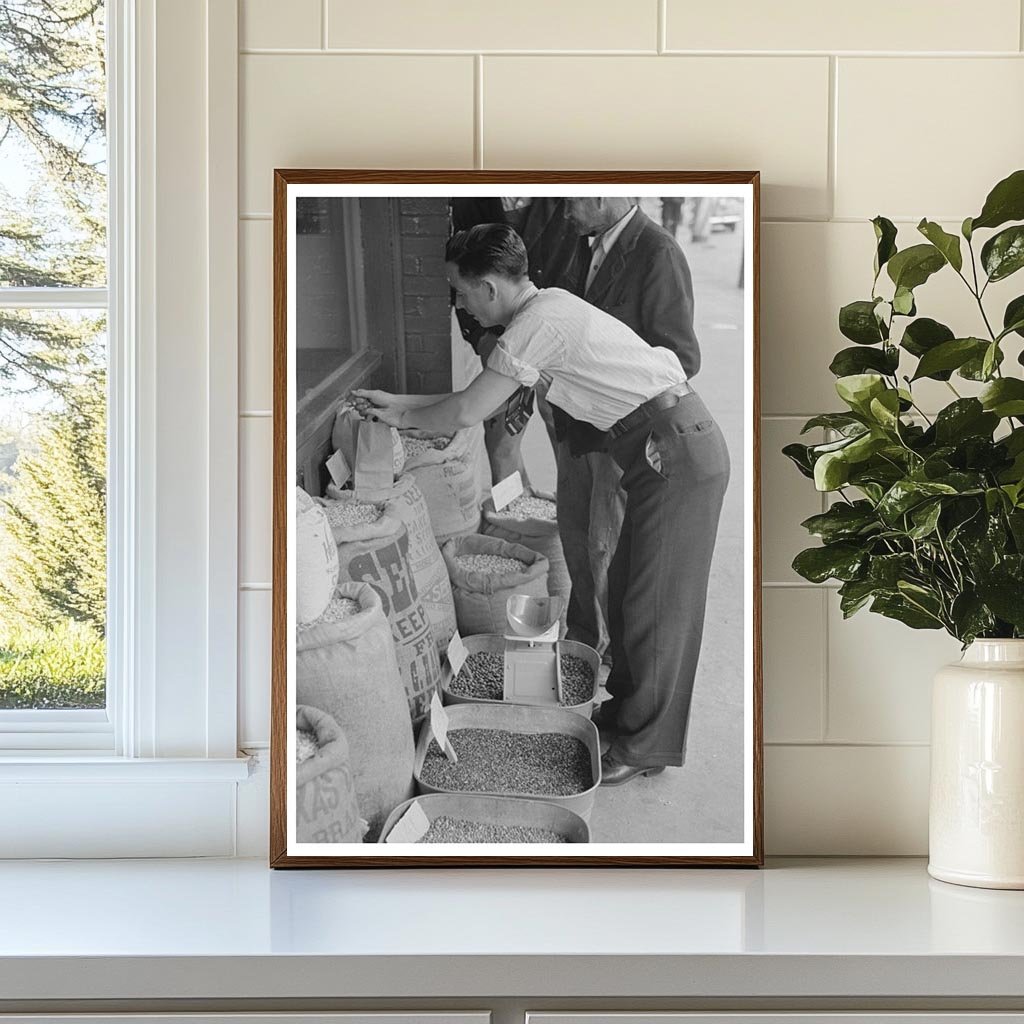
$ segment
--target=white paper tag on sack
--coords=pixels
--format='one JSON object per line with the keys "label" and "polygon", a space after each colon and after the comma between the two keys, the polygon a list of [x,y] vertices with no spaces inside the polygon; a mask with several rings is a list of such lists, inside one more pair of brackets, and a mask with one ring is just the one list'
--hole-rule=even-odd
{"label": "white paper tag on sack", "polygon": [[431,731],[438,745],[443,751],[450,763],[457,763],[458,757],[448,737],[449,718],[442,704],[439,694],[435,692],[431,699],[430,714],[430,723]]}
{"label": "white paper tag on sack", "polygon": [[430,827],[430,822],[418,801],[414,800],[399,820],[390,831],[385,841],[387,843],[416,843],[426,834]]}
{"label": "white paper tag on sack", "polygon": [[334,486],[342,489],[351,476],[351,470],[345,457],[341,449],[337,449],[327,461],[326,466],[333,482]]}
{"label": "white paper tag on sack", "polygon": [[495,511],[499,511],[522,494],[524,489],[520,472],[517,470],[492,487],[491,496]]}
{"label": "white paper tag on sack", "polygon": [[461,671],[468,657],[468,651],[458,631],[455,631],[447,647],[447,658],[452,671],[453,678],[457,677]]}

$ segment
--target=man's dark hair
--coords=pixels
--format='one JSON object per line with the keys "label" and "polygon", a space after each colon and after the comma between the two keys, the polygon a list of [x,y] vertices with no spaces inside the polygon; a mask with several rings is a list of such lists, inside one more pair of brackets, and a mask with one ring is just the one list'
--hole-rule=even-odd
{"label": "man's dark hair", "polygon": [[445,261],[455,264],[461,276],[477,279],[486,274],[496,274],[516,279],[526,276],[528,272],[528,260],[525,246],[521,238],[514,229],[504,224],[493,223],[478,225],[456,233],[448,241],[445,254]]}

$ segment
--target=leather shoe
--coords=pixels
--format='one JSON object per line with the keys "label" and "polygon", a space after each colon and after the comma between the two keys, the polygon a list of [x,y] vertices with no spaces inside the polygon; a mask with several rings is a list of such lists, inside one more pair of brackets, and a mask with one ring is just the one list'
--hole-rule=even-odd
{"label": "leather shoe", "polygon": [[625,784],[635,778],[642,776],[648,777],[658,775],[664,771],[664,766],[635,766],[622,763],[609,754],[603,754],[601,760],[601,785],[613,786]]}

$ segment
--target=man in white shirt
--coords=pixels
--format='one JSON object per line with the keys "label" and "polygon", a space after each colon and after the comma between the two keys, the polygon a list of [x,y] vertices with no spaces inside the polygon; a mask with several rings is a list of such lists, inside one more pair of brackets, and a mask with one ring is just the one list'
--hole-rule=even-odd
{"label": "man in white shirt", "polygon": [[622,532],[609,572],[609,628],[613,667],[607,683],[614,709],[615,736],[601,763],[603,785],[616,785],[684,763],[687,726],[702,637],[707,587],[722,502],[729,477],[729,457],[721,431],[691,386],[676,354],[663,347],[651,347],[623,323],[561,288],[538,289],[528,278],[525,245],[510,227],[492,223],[457,233],[449,242],[445,262],[457,302],[485,326],[502,325],[505,329],[484,370],[464,391],[443,396],[393,395],[379,391],[356,391],[358,403],[392,426],[448,432],[480,422],[521,386],[546,381],[548,401],[567,415],[608,435],[608,451],[623,472],[622,485],[627,497]]}

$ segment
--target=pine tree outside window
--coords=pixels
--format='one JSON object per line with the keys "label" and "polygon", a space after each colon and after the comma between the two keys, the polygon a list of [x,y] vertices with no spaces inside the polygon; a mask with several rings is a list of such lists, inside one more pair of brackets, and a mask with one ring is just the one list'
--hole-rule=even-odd
{"label": "pine tree outside window", "polygon": [[0,727],[64,724],[79,729],[92,722],[98,748],[109,731],[106,676],[107,508],[107,66],[104,0],[5,0],[0,6]]}

